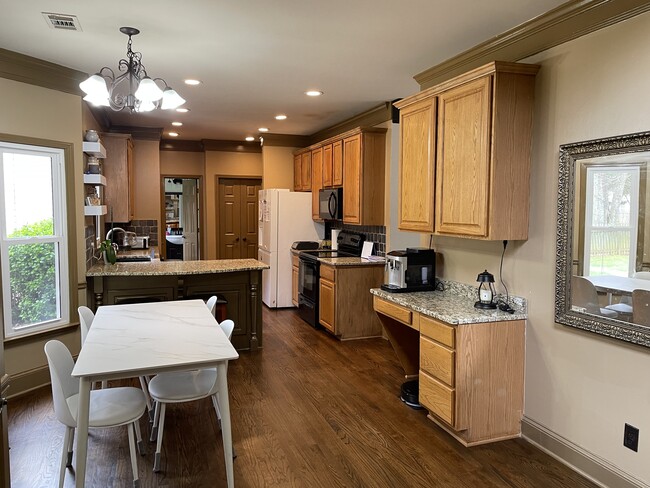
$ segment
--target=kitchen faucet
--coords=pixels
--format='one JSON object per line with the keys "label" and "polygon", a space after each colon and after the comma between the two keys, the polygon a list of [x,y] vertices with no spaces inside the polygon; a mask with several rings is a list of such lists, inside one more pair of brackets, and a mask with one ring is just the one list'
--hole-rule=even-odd
{"label": "kitchen faucet", "polygon": [[118,231],[118,230],[123,232],[125,233],[127,232],[123,229],[119,227],[114,227],[109,230],[106,235],[106,240],[111,240],[112,242],[112,235],[114,231]]}

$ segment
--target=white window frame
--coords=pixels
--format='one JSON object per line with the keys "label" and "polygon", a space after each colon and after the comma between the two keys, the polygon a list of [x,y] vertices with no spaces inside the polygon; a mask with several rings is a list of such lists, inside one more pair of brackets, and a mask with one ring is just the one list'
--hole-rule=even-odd
{"label": "white window frame", "polygon": [[630,225],[622,227],[607,227],[607,229],[620,230],[625,230],[630,232],[630,249],[628,265],[628,277],[632,277],[636,269],[638,229],[638,216],[640,184],[640,166],[611,166],[595,165],[587,167],[586,172],[586,201],[584,233],[584,270],[587,274],[590,269],[590,254],[592,230],[600,228],[592,225],[593,219],[593,205],[591,205],[593,198],[594,172],[631,172],[633,176],[630,199]]}
{"label": "white window frame", "polygon": [[[36,155],[50,157],[52,168],[52,187],[54,232],[54,236],[9,239],[7,235],[5,200],[0,196],[0,260],[1,268],[4,333],[6,338],[11,338],[51,329],[70,323],[70,292],[69,259],[67,229],[66,182],[65,166],[65,151],[60,148],[6,142],[0,141],[0,189],[4,189],[4,176],[3,157],[4,153]],[[55,271],[57,278],[57,309],[59,313],[59,318],[39,323],[21,326],[16,328],[12,327],[9,255],[9,249],[10,245],[33,244],[40,243],[54,243],[57,250],[55,254]]]}

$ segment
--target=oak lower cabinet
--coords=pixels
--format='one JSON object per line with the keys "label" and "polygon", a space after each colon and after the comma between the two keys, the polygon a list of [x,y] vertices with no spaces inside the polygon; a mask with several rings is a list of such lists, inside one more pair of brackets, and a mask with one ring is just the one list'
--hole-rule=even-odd
{"label": "oak lower cabinet", "polygon": [[368,293],[369,289],[380,286],[383,281],[383,267],[375,265],[361,266],[332,266],[321,263],[320,270],[319,297],[319,321],[322,326],[341,340],[382,336],[382,325],[373,311],[372,296]]}
{"label": "oak lower cabinet", "polygon": [[103,173],[106,178],[106,185],[104,189],[104,203],[108,208],[108,218],[115,222],[130,222],[134,215],[134,183],[133,160],[133,143],[130,135],[126,134],[102,133],[101,139],[106,151],[106,157],[103,161]]}
{"label": "oak lower cabinet", "polygon": [[522,240],[528,238],[529,182],[535,76],[540,66],[516,63],[492,62],[400,101],[395,104],[401,110],[400,149],[400,180],[399,229],[489,240]]}
{"label": "oak lower cabinet", "polygon": [[386,150],[385,141],[386,129],[377,128],[365,129],[359,128],[343,135],[343,223],[362,225],[384,225],[384,194],[385,154]]}
{"label": "oak lower cabinet", "polygon": [[[394,348],[408,376],[412,375],[416,366],[419,380],[419,403],[429,411],[429,418],[466,446],[478,445],[520,436],[524,393],[525,320],[519,320],[452,325],[375,296],[375,310],[379,315]],[[419,328],[419,337],[413,333]],[[419,356],[419,361],[413,361]]]}
{"label": "oak lower cabinet", "polygon": [[292,302],[295,307],[298,307],[299,301],[299,257],[293,253],[292,258]]}

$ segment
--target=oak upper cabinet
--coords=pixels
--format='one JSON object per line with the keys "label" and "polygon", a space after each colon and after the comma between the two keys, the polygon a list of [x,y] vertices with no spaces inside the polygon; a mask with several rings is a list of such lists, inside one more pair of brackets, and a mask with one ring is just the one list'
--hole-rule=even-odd
{"label": "oak upper cabinet", "polygon": [[294,191],[311,191],[312,170],[311,169],[311,150],[302,150],[294,154]]}
{"label": "oak upper cabinet", "polygon": [[103,133],[101,139],[106,151],[107,155],[103,162],[103,171],[107,181],[104,191],[104,201],[108,208],[108,221],[112,218],[113,222],[127,223],[133,220],[134,208],[134,186],[133,163],[133,143],[130,135],[124,134]]}
{"label": "oak upper cabinet", "polygon": [[313,220],[320,220],[319,203],[319,191],[322,187],[322,171],[323,149],[320,147],[311,151],[311,170],[312,174],[311,179],[312,205],[312,216]]}
{"label": "oak upper cabinet", "polygon": [[[528,238],[529,186],[533,104],[535,79],[539,66],[515,63],[492,62],[419,93],[396,104],[403,112],[401,116],[406,123],[401,129],[400,188],[400,229],[425,231],[443,235],[491,240],[523,240]],[[435,177],[415,182],[417,176],[423,176],[434,170]],[[426,195],[427,206],[417,204],[416,197]],[[433,225],[429,223],[429,202],[433,202]],[[428,155],[429,168],[425,169],[421,161]],[[433,144],[429,143],[434,132]]]}
{"label": "oak upper cabinet", "polygon": [[358,129],[345,135],[343,139],[343,223],[366,225],[384,225],[384,204],[385,142],[386,129],[376,129]]}
{"label": "oak upper cabinet", "polygon": [[343,182],[343,140],[338,140],[324,145],[323,148],[323,160],[322,164],[323,168],[322,173],[322,188],[328,188],[342,186]]}
{"label": "oak upper cabinet", "polygon": [[294,154],[294,191],[302,191],[301,170],[301,165],[302,159],[301,154]]}
{"label": "oak upper cabinet", "polygon": [[434,171],[435,137],[436,97],[432,96],[406,107],[400,111],[400,137],[402,150],[400,155],[399,178],[399,229],[423,232],[432,232],[434,224]]}

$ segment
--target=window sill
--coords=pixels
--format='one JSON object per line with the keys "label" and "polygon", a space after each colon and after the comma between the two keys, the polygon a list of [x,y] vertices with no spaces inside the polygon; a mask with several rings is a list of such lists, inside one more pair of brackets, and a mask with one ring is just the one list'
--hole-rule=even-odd
{"label": "window sill", "polygon": [[7,338],[4,338],[3,343],[8,344],[18,343],[22,341],[28,341],[36,337],[46,337],[49,335],[57,335],[61,332],[70,329],[79,327],[79,322],[67,323],[69,324],[60,325],[55,327],[23,334]]}

